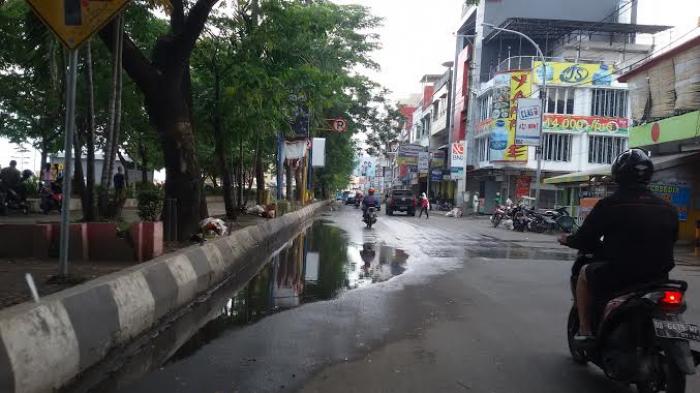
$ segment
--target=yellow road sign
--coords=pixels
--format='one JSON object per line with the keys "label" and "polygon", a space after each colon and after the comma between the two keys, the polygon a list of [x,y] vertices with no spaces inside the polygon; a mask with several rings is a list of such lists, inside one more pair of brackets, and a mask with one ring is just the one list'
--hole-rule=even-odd
{"label": "yellow road sign", "polygon": [[127,4],[129,0],[26,0],[38,16],[58,37],[66,47],[72,49],[77,47],[106,24]]}

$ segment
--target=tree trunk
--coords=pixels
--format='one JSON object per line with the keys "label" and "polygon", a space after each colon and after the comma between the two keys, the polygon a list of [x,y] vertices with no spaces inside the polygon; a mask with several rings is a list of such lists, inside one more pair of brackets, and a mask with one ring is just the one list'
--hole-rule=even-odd
{"label": "tree trunk", "polygon": [[[81,198],[81,204],[84,200],[85,196],[85,192],[84,173],[82,163],[82,145],[81,134],[80,132],[76,132],[73,139],[74,161],[74,170],[73,189],[75,193]],[[85,221],[85,205],[82,207],[83,219]]]}
{"label": "tree trunk", "polygon": [[302,201],[303,191],[303,185],[302,176],[303,164],[300,163],[299,167],[296,168],[294,172],[295,184],[295,197],[297,201]]}
{"label": "tree trunk", "polygon": [[[151,59],[146,58],[138,47],[130,40],[122,41],[124,53],[124,67],[143,93],[150,121],[158,132],[162,147],[166,171],[165,197],[176,200],[177,218],[164,214],[166,228],[169,221],[176,218],[178,231],[177,238],[183,241],[189,239],[191,235],[199,231],[198,225],[201,217],[202,193],[201,172],[197,158],[191,109],[191,92],[188,88],[190,83],[189,74],[189,59],[198,38],[203,30],[212,8],[219,0],[199,0],[190,3],[189,12],[185,17],[184,0],[171,0],[170,32],[158,38]],[[100,31],[100,36],[112,53],[121,52],[115,44],[114,30],[108,27]]]}
{"label": "tree trunk", "polygon": [[291,164],[286,162],[285,167],[285,174],[286,179],[285,183],[286,187],[286,194],[285,196],[288,201],[292,201],[294,199],[293,195],[292,178],[293,178]]}
{"label": "tree trunk", "polygon": [[101,191],[99,197],[100,214],[104,215],[108,208],[109,202],[109,190],[111,186],[113,168],[114,154],[113,156],[114,146],[119,142],[116,138],[116,131],[118,119],[118,96],[120,92],[121,72],[123,40],[122,27],[123,29],[122,18],[120,14],[113,25],[114,30],[113,37],[114,41],[113,44],[115,49],[113,53],[112,71],[111,92],[109,106],[110,114],[110,118],[105,137],[105,145],[103,151],[104,158],[101,179]]}
{"label": "tree trunk", "polygon": [[42,144],[43,145],[41,151],[41,163],[40,167],[42,171],[44,167],[44,166],[47,161],[47,157],[48,155],[46,146]]}
{"label": "tree trunk", "polygon": [[268,202],[264,200],[265,184],[265,180],[263,166],[262,155],[257,153],[255,163],[255,177],[257,193],[257,203],[261,205]]}
{"label": "tree trunk", "polygon": [[120,161],[120,163],[123,169],[123,172],[125,181],[125,185],[128,187],[129,184],[131,184],[129,178],[129,174],[128,163],[125,158],[119,150],[117,148],[117,155]]}
{"label": "tree trunk", "polygon": [[216,67],[214,70],[214,81],[215,99],[212,119],[215,144],[215,153],[220,174],[221,174],[223,186],[223,194],[226,217],[232,219],[236,219],[236,209],[233,195],[232,178],[231,170],[227,158],[224,133],[222,129],[222,122],[220,108],[220,79]]}
{"label": "tree trunk", "polygon": [[86,47],[86,73],[87,81],[86,85],[88,97],[88,113],[87,122],[88,126],[86,136],[86,155],[87,153],[86,172],[87,175],[85,196],[82,202],[83,206],[84,221],[94,221],[96,217],[95,196],[95,119],[94,93],[93,70],[91,40],[88,39]]}
{"label": "tree trunk", "polygon": [[239,156],[237,168],[237,181],[238,185],[237,192],[238,190],[237,199],[238,204],[241,208],[245,206],[243,200],[243,193],[245,185],[244,173],[243,154],[243,139],[241,135],[239,138]]}

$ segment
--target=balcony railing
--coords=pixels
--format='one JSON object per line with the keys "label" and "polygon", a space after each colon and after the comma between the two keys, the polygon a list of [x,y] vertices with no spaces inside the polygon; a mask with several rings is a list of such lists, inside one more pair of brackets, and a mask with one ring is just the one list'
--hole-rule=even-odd
{"label": "balcony railing", "polygon": [[[492,67],[489,80],[496,72],[505,72],[517,70],[528,70],[533,68],[533,63],[541,60],[537,56],[513,56],[501,61],[496,67]],[[604,64],[606,61],[587,59],[578,59],[571,57],[545,57],[546,62],[574,62],[592,64]]]}

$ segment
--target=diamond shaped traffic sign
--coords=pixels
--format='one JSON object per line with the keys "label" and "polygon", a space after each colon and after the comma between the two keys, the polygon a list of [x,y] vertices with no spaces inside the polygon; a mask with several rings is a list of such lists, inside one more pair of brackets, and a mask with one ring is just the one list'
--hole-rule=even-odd
{"label": "diamond shaped traffic sign", "polygon": [[76,48],[105,25],[122,10],[129,0],[26,0],[37,15],[56,35],[66,47],[72,49]]}

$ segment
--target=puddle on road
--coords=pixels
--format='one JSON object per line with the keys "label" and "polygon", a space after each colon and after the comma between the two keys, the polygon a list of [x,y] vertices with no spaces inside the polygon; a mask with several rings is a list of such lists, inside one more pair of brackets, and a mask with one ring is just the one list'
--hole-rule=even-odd
{"label": "puddle on road", "polygon": [[576,251],[536,248],[502,244],[498,246],[483,247],[479,246],[466,248],[467,257],[477,257],[493,259],[528,260],[550,260],[573,261],[576,257]]}
{"label": "puddle on road", "polygon": [[[205,301],[195,305],[185,314],[176,320],[168,327],[154,335],[147,344],[139,346],[136,351],[116,355],[117,362],[123,362],[119,370],[96,370],[96,376],[86,378],[65,391],[69,392],[130,392],[130,386],[151,373],[156,372],[192,355],[206,345],[216,345],[211,342],[226,333],[254,323],[267,316],[311,302],[334,299],[347,291],[385,281],[406,271],[409,256],[406,252],[377,242],[369,236],[363,244],[351,243],[343,230],[322,220],[318,220],[291,241],[258,270],[245,269],[239,273],[239,280],[234,279],[215,292]],[[242,288],[239,281],[252,277]]]}
{"label": "puddle on road", "polygon": [[201,329],[169,359],[169,363],[185,358],[209,341],[228,330],[253,323],[271,314],[296,307],[306,303],[333,299],[346,291],[385,281],[405,271],[408,254],[401,250],[383,244],[373,243],[355,244],[349,243],[345,232],[323,220],[318,220],[308,230],[298,236],[276,255],[240,290],[228,296],[220,315],[209,322]]}

